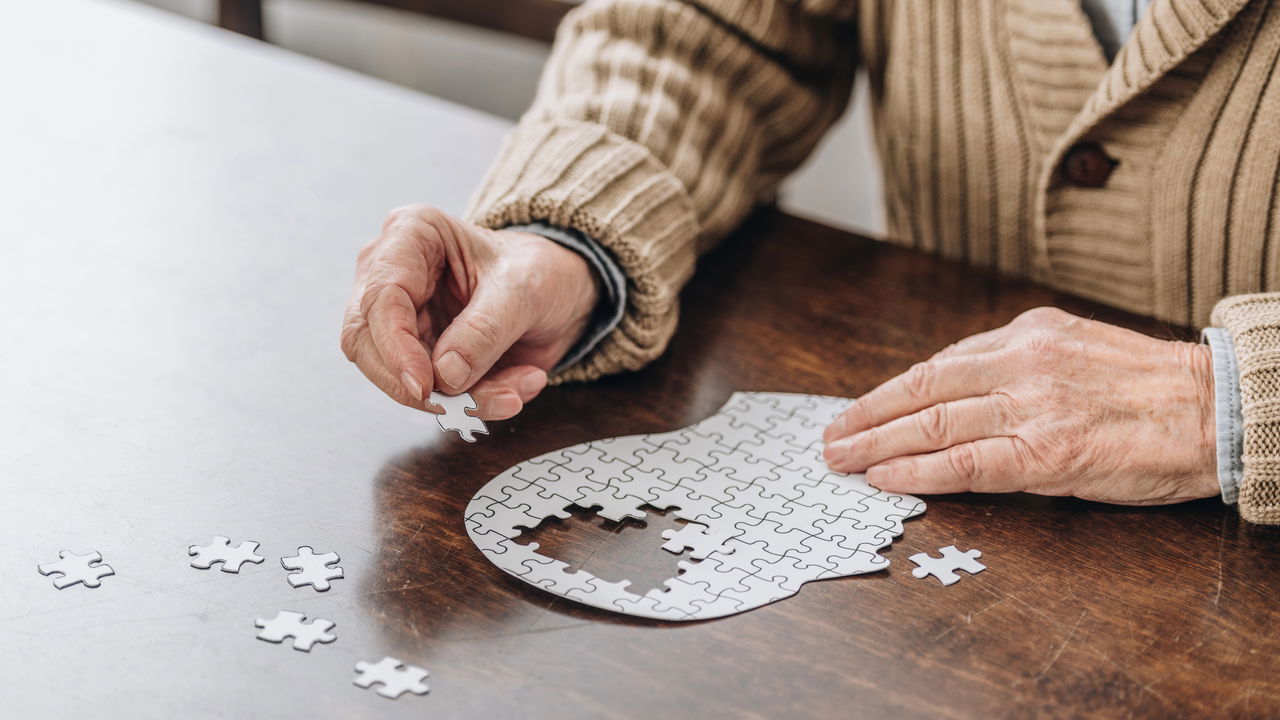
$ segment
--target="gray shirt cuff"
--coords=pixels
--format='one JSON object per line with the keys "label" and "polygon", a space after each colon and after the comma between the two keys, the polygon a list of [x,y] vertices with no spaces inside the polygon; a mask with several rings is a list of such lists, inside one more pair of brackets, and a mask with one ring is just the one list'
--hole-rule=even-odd
{"label": "gray shirt cuff", "polygon": [[611,332],[618,326],[624,316],[627,296],[626,275],[611,254],[595,240],[571,228],[564,228],[541,222],[534,222],[529,224],[508,226],[502,229],[526,232],[542,236],[577,252],[593,267],[600,282],[602,296],[585,331],[577,343],[569,349],[553,370],[553,374],[571,366],[583,359]]}
{"label": "gray shirt cuff", "polygon": [[1229,333],[1223,328],[1210,327],[1203,330],[1202,337],[1210,346],[1213,369],[1217,438],[1216,442],[1217,472],[1224,503],[1236,504],[1243,475],[1242,457],[1243,453],[1243,419],[1238,367],[1234,343]]}

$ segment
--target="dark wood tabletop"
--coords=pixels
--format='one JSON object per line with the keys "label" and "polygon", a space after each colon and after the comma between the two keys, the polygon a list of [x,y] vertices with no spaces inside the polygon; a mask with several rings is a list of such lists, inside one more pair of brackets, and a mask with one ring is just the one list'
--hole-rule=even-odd
{"label": "dark wood tabletop", "polygon": [[[8,717],[863,717],[1267,717],[1280,713],[1280,538],[1214,501],[1143,510],[1020,495],[935,497],[887,550],[888,571],[807,584],[795,597],[736,616],[694,623],[654,622],[587,608],[532,588],[489,564],[466,536],[462,511],[475,490],[503,469],[541,453],[597,438],[677,429],[710,415],[739,389],[857,396],[956,339],[1003,324],[1032,306],[1053,305],[1169,339],[1194,335],[1018,281],[1004,279],[767,210],[704,259],[682,299],[683,322],[667,354],[644,371],[585,385],[555,387],[474,445],[440,433],[431,418],[385,399],[340,355],[337,332],[357,249],[388,206],[427,197],[456,210],[504,126],[474,115],[198,30],[81,2],[96,27],[117,19],[133,40],[111,55],[86,27],[41,39],[0,19],[0,67],[40,43],[51,43],[52,77],[6,84],[28,103],[95,102],[116,101],[88,127],[66,112],[7,114],[0,121],[0,248],[0,478],[4,511],[0,519],[0,705]],[[659,549],[670,515],[618,525],[583,512],[528,532],[553,556],[643,591],[673,574],[677,557]],[[431,693],[392,701],[352,685],[354,663],[387,655],[429,669]],[[256,640],[254,621],[288,609],[335,621],[337,641],[305,653]],[[907,556],[951,544],[982,549],[987,570],[948,587],[912,577]],[[346,575],[326,593],[290,588],[278,560],[303,545],[339,552]],[[259,542],[266,561],[235,574],[192,569],[186,549],[218,535]],[[96,588],[57,589],[35,569],[64,550],[100,552],[116,572]],[[342,135],[356,121],[386,129],[377,139]],[[202,70],[224,75],[194,87],[185,79]],[[278,118],[292,109],[311,118],[298,126]],[[79,59],[102,49],[103,70]],[[102,84],[74,85],[87,72]]]}

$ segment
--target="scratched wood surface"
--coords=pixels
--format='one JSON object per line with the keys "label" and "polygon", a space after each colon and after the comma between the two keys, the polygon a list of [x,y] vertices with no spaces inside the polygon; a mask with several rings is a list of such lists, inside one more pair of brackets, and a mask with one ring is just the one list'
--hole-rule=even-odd
{"label": "scratched wood surface", "polygon": [[[1000,325],[1034,305],[1052,304],[1168,338],[1189,333],[767,211],[703,261],[683,299],[684,321],[667,355],[645,371],[588,385],[557,387],[473,446],[440,434],[431,420],[385,400],[339,354],[336,335],[357,248],[389,206],[420,198],[457,210],[505,128],[503,123],[119,3],[62,0],[0,10],[0,78],[18,105],[43,111],[0,114],[0,303],[0,470],[5,512],[0,521],[0,702],[13,716],[368,717],[1267,717],[1279,711],[1280,561],[1275,533],[1245,525],[1216,501],[1142,510],[1023,496],[939,496],[888,550],[888,572],[809,584],[796,597],[734,617],[691,624],[649,622],[579,606],[541,592],[491,566],[466,538],[461,512],[474,491],[496,473],[531,456],[590,439],[679,428],[707,416],[738,389],[858,395],[957,338]],[[674,571],[677,558],[657,548],[670,517],[619,525],[582,513],[531,532],[549,553],[608,578],[651,588]],[[352,685],[354,663],[386,654],[429,668],[431,694],[389,701]],[[255,640],[254,619],[290,609],[336,621],[337,641],[306,654]],[[982,549],[988,570],[949,587],[911,577],[907,555],[951,544]],[[347,575],[326,594],[288,587],[278,559],[303,544],[340,553]],[[101,552],[117,572],[99,588],[57,590],[34,569],[64,549]],[[259,542],[267,561],[236,575],[189,568],[185,548],[219,534]],[[50,65],[34,79],[20,61],[38,54]],[[106,108],[87,126],[78,106]]]}

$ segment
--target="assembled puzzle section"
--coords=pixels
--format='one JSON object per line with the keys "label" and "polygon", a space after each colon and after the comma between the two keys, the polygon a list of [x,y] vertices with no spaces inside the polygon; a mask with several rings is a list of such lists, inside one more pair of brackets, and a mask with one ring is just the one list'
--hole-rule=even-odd
{"label": "assembled puzzle section", "polygon": [[[902,533],[902,522],[925,511],[923,502],[911,496],[885,493],[869,486],[861,476],[829,472],[821,456],[821,432],[849,403],[848,399],[794,394],[736,393],[718,413],[692,426],[671,433],[605,439],[548,453],[508,469],[481,488],[465,511],[468,534],[489,560],[508,573],[565,598],[607,610],[644,617],[675,620],[697,620],[735,614],[796,594],[805,582],[882,570],[889,562],[877,552]],[[596,507],[598,515],[613,520],[645,517],[644,506],[668,510],[689,524],[663,534],[668,552],[692,549],[691,561],[678,561],[679,573],[643,595],[628,591],[628,580],[610,584],[585,571],[570,572],[566,563],[539,553],[537,543],[519,544],[514,538],[550,517],[566,518],[569,506]]]}

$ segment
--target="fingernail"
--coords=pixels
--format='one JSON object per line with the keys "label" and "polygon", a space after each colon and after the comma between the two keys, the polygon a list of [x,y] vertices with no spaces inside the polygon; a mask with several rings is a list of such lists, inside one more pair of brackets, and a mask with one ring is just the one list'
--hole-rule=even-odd
{"label": "fingernail", "polygon": [[891,465],[877,465],[867,469],[865,478],[868,484],[878,488],[883,484],[887,484],[892,482],[895,472]]}
{"label": "fingernail", "polygon": [[449,351],[437,362],[437,371],[442,381],[452,388],[457,389],[462,387],[471,373],[471,368],[465,359],[456,351]]}
{"label": "fingernail", "polygon": [[489,414],[500,419],[504,419],[516,415],[521,409],[523,404],[519,397],[514,394],[508,393],[503,393],[493,398],[489,405]]}
{"label": "fingernail", "polygon": [[421,385],[417,380],[410,372],[406,371],[401,375],[401,381],[404,386],[414,401],[421,401],[423,398],[423,390]]}
{"label": "fingernail", "polygon": [[545,386],[547,382],[547,378],[546,374],[541,372],[531,371],[519,379],[518,384],[518,388],[522,396],[531,396],[541,391]]}

